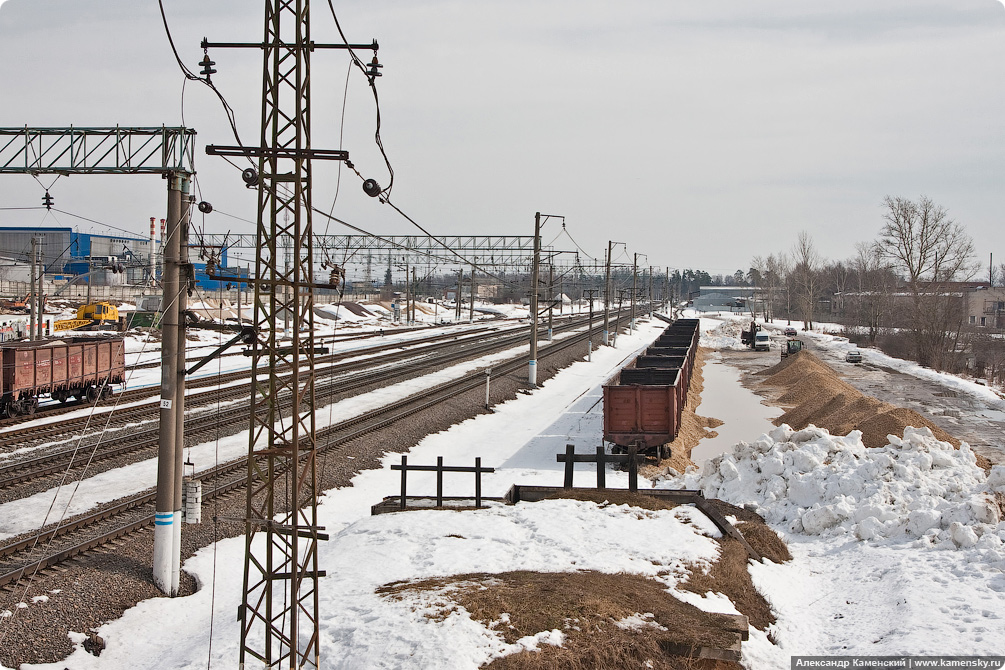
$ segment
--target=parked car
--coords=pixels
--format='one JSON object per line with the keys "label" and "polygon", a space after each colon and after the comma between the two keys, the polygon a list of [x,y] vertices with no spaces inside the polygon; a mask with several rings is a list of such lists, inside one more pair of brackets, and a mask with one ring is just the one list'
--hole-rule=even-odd
{"label": "parked car", "polygon": [[787,336],[793,337],[797,335],[797,330],[793,327],[789,326],[784,329],[784,335]]}
{"label": "parked car", "polygon": [[861,352],[858,349],[847,351],[845,358],[846,362],[853,363],[861,363],[863,359]]}

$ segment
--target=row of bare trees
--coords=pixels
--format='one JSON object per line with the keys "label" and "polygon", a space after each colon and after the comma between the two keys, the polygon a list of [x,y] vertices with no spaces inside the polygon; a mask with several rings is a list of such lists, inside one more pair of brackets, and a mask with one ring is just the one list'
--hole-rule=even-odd
{"label": "row of bare trees", "polygon": [[[875,241],[856,244],[854,257],[846,260],[827,260],[818,252],[809,233],[800,232],[791,251],[754,258],[748,277],[767,299],[762,302],[763,318],[770,320],[782,315],[802,321],[804,328],[811,328],[823,305],[828,307],[825,320],[841,319],[850,330],[861,333],[873,344],[883,331],[895,326],[908,335],[911,357],[920,363],[942,370],[953,366],[966,328],[963,283],[974,279],[980,270],[973,241],[962,225],[951,218],[946,209],[923,196],[917,200],[887,196],[883,204],[883,224]],[[1005,263],[981,276],[998,285],[1005,276]]]}

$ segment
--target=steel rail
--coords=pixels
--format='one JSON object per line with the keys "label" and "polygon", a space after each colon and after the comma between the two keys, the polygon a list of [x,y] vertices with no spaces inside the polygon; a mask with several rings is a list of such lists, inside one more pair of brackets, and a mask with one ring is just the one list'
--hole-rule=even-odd
{"label": "steel rail", "polygon": [[[317,452],[323,453],[378,430],[485,384],[484,368],[480,368],[457,380],[453,380],[324,429],[319,436],[319,442],[328,441]],[[101,535],[32,562],[0,576],[0,587],[9,588],[27,574],[32,574],[153,524],[154,514],[149,514],[142,519],[128,523]],[[53,537],[80,529],[148,503],[155,497],[154,492],[138,495],[117,505],[73,521],[63,527],[47,531],[16,543],[24,547]],[[585,333],[580,337],[571,337],[542,347],[539,356],[544,359],[582,342],[589,336]],[[246,457],[199,473],[201,478],[209,479],[229,472],[246,472]],[[509,374],[520,370],[529,360],[529,354],[522,354],[506,362],[492,365],[497,374]],[[242,476],[213,488],[204,496],[204,501],[229,492],[247,484],[247,478]],[[368,421],[372,422],[338,438],[336,433]],[[0,547],[0,556],[12,555],[14,544]],[[600,332],[599,325],[592,333]]]}
{"label": "steel rail", "polygon": [[[382,363],[393,362],[412,357],[427,357],[409,367],[408,372],[417,372],[462,358],[468,358],[497,350],[523,341],[527,337],[522,328],[515,333],[505,332],[481,333],[476,337],[460,340],[456,338],[418,351],[410,349],[385,355]],[[73,460],[79,449],[72,447],[56,452],[0,467],[0,489],[6,488],[64,470]],[[327,380],[318,392],[325,394],[336,391],[341,394],[402,376],[399,369],[391,369],[374,372],[369,370],[373,361],[366,359],[342,364],[335,373],[340,378]],[[132,430],[129,437],[108,441],[89,463],[90,464],[157,447],[158,427]],[[213,431],[222,423],[244,417],[247,411],[246,407],[236,407],[210,416],[194,417],[186,421],[190,438]],[[210,407],[220,400],[239,400],[247,396],[247,389],[241,385],[227,390],[216,390],[194,396],[206,396],[204,407]],[[141,414],[127,410],[127,414],[118,420],[122,423],[131,423],[141,418]],[[556,328],[560,333],[581,324],[573,318]],[[146,414],[154,414],[157,408],[152,407],[132,408]],[[459,344],[463,349],[442,352]],[[364,371],[346,379],[356,369]],[[52,429],[51,434],[68,430]]]}

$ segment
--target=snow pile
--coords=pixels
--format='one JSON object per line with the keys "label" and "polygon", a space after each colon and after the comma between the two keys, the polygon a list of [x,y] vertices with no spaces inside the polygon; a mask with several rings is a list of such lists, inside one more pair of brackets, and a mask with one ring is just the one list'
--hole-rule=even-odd
{"label": "snow pile", "polygon": [[696,469],[657,485],[701,489],[706,497],[715,497],[756,510],[773,526],[797,534],[832,536],[847,534],[868,541],[915,541],[918,547],[975,548],[983,561],[1005,572],[1005,525],[993,494],[1005,494],[1005,467],[996,466],[988,477],[976,463],[975,455],[965,443],[956,451],[950,444],[936,440],[928,429],[906,428],[903,439],[890,435],[888,446],[869,450],[862,444],[859,430],[840,438],[812,425],[797,432],[784,424],[750,444],[741,441],[729,452],[708,461],[700,475]]}
{"label": "snow pile", "polygon": [[701,323],[700,346],[715,349],[743,349],[747,348],[741,343],[740,336],[745,326],[749,324],[749,319],[741,321],[733,319],[723,320],[702,318]]}

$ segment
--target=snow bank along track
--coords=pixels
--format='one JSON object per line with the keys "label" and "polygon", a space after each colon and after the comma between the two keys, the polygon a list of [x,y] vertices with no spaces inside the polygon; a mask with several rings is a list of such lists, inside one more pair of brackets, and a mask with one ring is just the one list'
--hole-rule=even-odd
{"label": "snow bank along track", "polygon": [[[373,367],[375,363],[374,355],[381,355],[375,365],[381,365],[448,349],[505,333],[488,329],[478,329],[461,334],[447,334],[371,347],[365,349],[317,357],[318,374],[340,374]],[[250,369],[187,380],[187,390],[210,387],[209,392],[186,394],[186,403],[191,409],[242,398],[247,395]],[[159,386],[120,393],[115,407],[99,409],[94,413],[101,417],[97,422],[102,424],[110,413],[113,427],[145,420],[157,419],[156,399],[159,394]],[[21,439],[37,441],[74,433],[95,422],[92,416],[83,416],[24,429],[15,428],[2,433],[5,441],[12,442]],[[367,357],[360,360],[336,364],[338,360]],[[413,347],[427,344],[431,346],[418,349]],[[0,483],[4,478],[2,469],[0,469]],[[143,404],[132,405],[145,400],[151,401]],[[122,407],[123,402],[130,405]]]}
{"label": "snow bank along track", "polygon": [[[343,363],[319,370],[328,377],[316,383],[317,395],[321,397],[346,394],[375,384],[391,383],[459,361],[521,344],[528,337],[522,329],[458,336],[424,338],[420,343],[430,345],[418,349],[404,348],[405,344],[394,345],[392,353],[380,346],[380,358],[376,362],[371,358]],[[156,450],[158,445],[157,406],[153,403],[116,410],[111,417],[107,412],[98,420],[87,417],[6,433],[5,438],[37,441],[54,438],[85,429],[88,423],[119,429],[129,428],[128,434],[110,437],[103,434],[97,437],[100,443],[86,463],[91,467],[106,461],[144,450]],[[247,416],[247,407],[238,401],[248,399],[248,385],[237,383],[227,375],[230,386],[186,396],[188,411],[195,413],[201,408],[217,410],[186,418],[186,434],[193,439],[210,439],[221,425],[240,424]],[[0,467],[0,490],[66,469],[81,449],[94,447],[93,441],[86,444],[79,440],[75,445],[37,457],[20,460]],[[560,332],[578,327],[581,323],[572,320],[556,328]],[[407,368],[387,366],[408,359]],[[244,379],[250,379],[250,372],[243,371]],[[148,427],[135,426],[142,422],[150,423]]]}
{"label": "snow bank along track", "polygon": [[[153,523],[155,493],[151,491],[121,500],[97,512],[76,518],[18,541],[0,547],[0,587],[13,588],[22,576],[28,576],[147,527]],[[430,408],[485,384],[485,374],[482,368],[440,385],[318,431],[318,452],[323,453]],[[203,485],[203,500],[207,501],[245,486],[247,482],[247,457],[198,473]],[[582,344],[587,335],[583,334],[542,346],[539,357],[543,358]],[[530,357],[525,354],[503,363],[492,365],[493,375],[504,375],[521,371]],[[556,328],[563,330],[575,328],[582,322],[573,321]],[[504,348],[509,345],[496,343],[493,348]],[[527,337],[521,332],[518,336],[521,342]]]}
{"label": "snow bank along track", "polygon": [[[443,333],[422,338],[387,343],[355,350],[340,352],[316,357],[316,363],[321,364],[330,363],[352,357],[383,352],[420,344],[452,340],[458,338],[494,330],[491,326],[472,329],[467,329],[460,333]],[[54,416],[76,410],[87,404],[83,401],[38,407],[33,414],[1,419],[0,428],[18,424],[44,417]],[[187,380],[186,387],[190,389],[211,386],[250,379],[250,370],[240,370],[213,376],[198,377]],[[120,392],[110,402],[118,404],[135,402],[156,397],[160,393],[159,385]],[[126,381],[128,382],[128,370],[161,366],[158,362],[127,367]],[[289,369],[286,364],[279,369]],[[233,355],[244,355],[240,353]]]}
{"label": "snow bank along track", "polygon": [[[366,332],[348,335],[325,337],[318,337],[318,346],[322,346],[327,343],[337,343],[382,337],[379,332]],[[160,358],[142,363],[138,363],[127,366],[127,370],[150,369],[159,368],[161,364]],[[428,330],[431,326],[423,326],[395,328],[386,334],[395,335],[422,330]],[[219,346],[215,343],[186,348],[188,352],[204,350],[206,355]],[[236,352],[228,353],[224,352],[220,357],[237,356],[244,356],[243,352]],[[202,359],[202,356],[185,358],[188,363],[195,363]],[[465,330],[465,334],[477,331],[489,330],[489,327]],[[223,331],[225,335],[231,336],[236,335],[238,331]]]}

